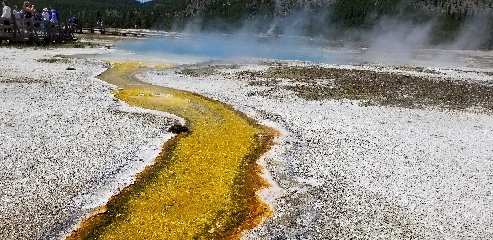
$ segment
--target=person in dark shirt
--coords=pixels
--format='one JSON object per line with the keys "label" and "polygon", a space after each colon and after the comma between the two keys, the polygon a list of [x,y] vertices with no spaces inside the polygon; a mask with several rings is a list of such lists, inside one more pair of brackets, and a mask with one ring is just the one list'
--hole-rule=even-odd
{"label": "person in dark shirt", "polygon": [[23,5],[24,18],[28,19],[32,18],[32,17],[36,10],[35,11],[34,5],[29,2],[30,1],[25,1]]}
{"label": "person in dark shirt", "polygon": [[50,6],[50,22],[55,23],[57,23],[59,18],[59,16],[58,11],[53,7],[55,6]]}

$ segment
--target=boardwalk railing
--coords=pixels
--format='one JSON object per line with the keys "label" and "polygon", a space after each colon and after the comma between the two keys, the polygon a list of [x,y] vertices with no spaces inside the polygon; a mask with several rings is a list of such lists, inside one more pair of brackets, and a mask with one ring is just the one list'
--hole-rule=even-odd
{"label": "boardwalk railing", "polygon": [[9,40],[9,42],[51,42],[70,41],[75,40],[73,27],[66,23],[63,24],[59,23],[54,23],[47,21],[19,18],[21,19],[0,18],[0,40]]}

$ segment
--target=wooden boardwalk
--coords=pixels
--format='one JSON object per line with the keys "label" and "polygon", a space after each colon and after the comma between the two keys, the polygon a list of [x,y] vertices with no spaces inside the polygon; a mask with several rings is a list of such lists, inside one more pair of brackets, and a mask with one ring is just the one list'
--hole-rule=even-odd
{"label": "wooden boardwalk", "polygon": [[95,33],[99,34],[108,35],[127,36],[142,37],[146,37],[147,33],[145,32],[141,29],[130,29],[114,28],[110,28],[98,27],[94,25],[80,26],[80,25],[73,30],[76,32],[82,34],[86,33],[95,34]]}
{"label": "wooden boardwalk", "polygon": [[147,34],[143,31],[139,29],[121,29],[113,28],[110,28],[106,29],[105,33],[110,35],[127,36],[142,37],[146,37]]}
{"label": "wooden boardwalk", "polygon": [[[53,23],[45,21],[30,19],[0,18],[0,40],[9,42],[10,43],[29,42],[36,43],[59,42],[64,42],[76,40],[74,36],[74,28],[67,24]],[[3,22],[8,20],[9,24]]]}

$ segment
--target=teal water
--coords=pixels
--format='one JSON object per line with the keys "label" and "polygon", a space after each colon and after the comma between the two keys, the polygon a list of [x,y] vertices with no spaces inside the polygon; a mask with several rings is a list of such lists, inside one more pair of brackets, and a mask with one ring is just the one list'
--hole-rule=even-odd
{"label": "teal water", "polygon": [[333,64],[338,63],[347,63],[350,58],[348,58],[348,52],[324,40],[304,37],[289,36],[275,36],[240,34],[198,34],[169,33],[165,34],[157,34],[139,41],[127,41],[117,44],[117,48],[121,50],[132,52],[152,58],[161,58],[169,60],[182,61],[193,59],[202,61],[213,60],[265,59],[272,59],[316,62]]}
{"label": "teal water", "polygon": [[481,68],[491,68],[493,62],[492,51],[432,49],[418,49],[399,47],[389,47],[385,45],[377,47],[363,47],[343,42],[335,42],[321,39],[297,36],[257,35],[244,33],[234,34],[218,34],[212,33],[206,34],[202,33],[198,34],[159,32],[149,34],[147,38],[134,41],[123,41],[116,44],[117,49],[122,50],[127,56],[119,54],[119,59],[127,57],[133,60],[168,62],[184,64],[207,62],[213,60],[220,60],[237,62],[267,59],[281,60],[302,61],[331,64],[359,64],[374,63],[388,65],[398,65],[449,68],[458,67]]}

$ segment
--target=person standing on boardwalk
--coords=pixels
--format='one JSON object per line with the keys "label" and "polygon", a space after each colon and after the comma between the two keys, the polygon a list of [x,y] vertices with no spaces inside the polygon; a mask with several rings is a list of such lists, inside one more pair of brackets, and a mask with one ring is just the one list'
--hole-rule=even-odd
{"label": "person standing on boardwalk", "polygon": [[42,24],[43,30],[47,33],[48,33],[50,17],[49,10],[46,8],[44,8],[42,14]]}
{"label": "person standing on boardwalk", "polygon": [[25,1],[23,5],[24,18],[28,19],[32,18],[33,15],[36,10],[35,11],[34,5],[29,2],[30,1]]}
{"label": "person standing on boardwalk", "polygon": [[15,20],[15,21],[18,27],[20,24],[20,19],[21,13],[22,12],[18,11],[18,8],[16,4],[13,8],[13,12],[12,12],[14,16]]}
{"label": "person standing on boardwalk", "polygon": [[[1,17],[4,18],[8,18],[4,20],[3,24],[6,25],[10,25],[11,13],[12,12],[8,2],[5,0],[1,3],[3,4],[3,8]],[[10,32],[12,31],[11,28],[6,29],[5,27],[4,32]]]}
{"label": "person standing on boardwalk", "polygon": [[53,7],[55,6],[50,6],[50,21],[53,23],[57,23],[58,21],[58,11]]}

